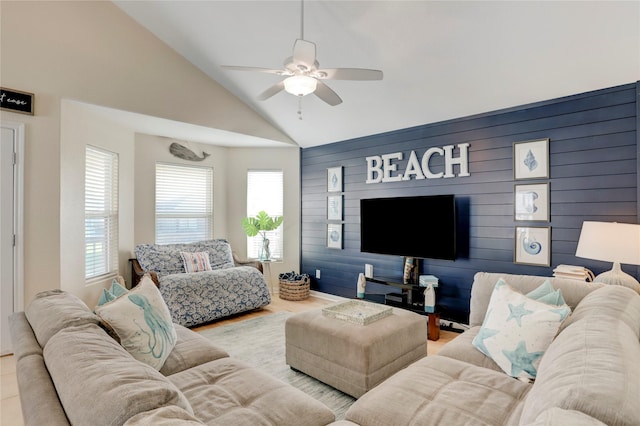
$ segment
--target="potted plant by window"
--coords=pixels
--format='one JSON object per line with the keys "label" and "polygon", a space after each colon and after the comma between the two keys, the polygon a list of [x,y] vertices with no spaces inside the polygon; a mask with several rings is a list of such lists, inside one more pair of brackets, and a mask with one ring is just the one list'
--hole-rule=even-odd
{"label": "potted plant by window", "polygon": [[254,217],[245,217],[242,221],[242,226],[247,236],[253,237],[259,234],[262,238],[262,245],[259,251],[259,261],[269,261],[271,257],[270,255],[269,240],[266,233],[277,229],[283,222],[283,216],[269,216],[265,211],[261,211]]}

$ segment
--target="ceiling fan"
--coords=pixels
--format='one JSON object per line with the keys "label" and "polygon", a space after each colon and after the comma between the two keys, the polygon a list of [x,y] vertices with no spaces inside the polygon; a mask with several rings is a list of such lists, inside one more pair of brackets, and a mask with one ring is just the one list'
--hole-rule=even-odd
{"label": "ceiling fan", "polygon": [[316,56],[316,44],[304,39],[304,1],[301,0],[301,37],[295,41],[293,48],[293,55],[285,60],[283,69],[273,69],[256,67],[236,66],[221,66],[225,69],[239,71],[250,71],[275,74],[286,78],[267,89],[258,96],[257,100],[266,100],[283,90],[298,97],[302,97],[312,93],[329,105],[334,106],[342,103],[342,99],[329,87],[322,80],[354,80],[361,81],[382,80],[383,72],[379,70],[355,68],[340,68],[320,69]]}

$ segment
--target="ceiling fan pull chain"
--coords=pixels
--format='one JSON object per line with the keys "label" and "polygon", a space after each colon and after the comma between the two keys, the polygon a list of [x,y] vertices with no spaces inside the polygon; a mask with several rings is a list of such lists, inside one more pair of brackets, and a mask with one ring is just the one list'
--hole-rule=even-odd
{"label": "ceiling fan pull chain", "polygon": [[300,39],[304,40],[304,0],[301,0],[301,22],[300,27],[301,35]]}
{"label": "ceiling fan pull chain", "polygon": [[302,114],[302,97],[298,97],[298,109],[297,113],[298,115],[298,119],[301,120],[303,119]]}

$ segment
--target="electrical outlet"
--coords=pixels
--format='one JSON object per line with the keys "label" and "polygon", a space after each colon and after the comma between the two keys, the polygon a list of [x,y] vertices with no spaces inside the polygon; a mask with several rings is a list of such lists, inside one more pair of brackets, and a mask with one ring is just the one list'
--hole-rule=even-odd
{"label": "electrical outlet", "polygon": [[321,277],[321,273],[320,269],[316,269],[315,275],[316,279],[320,279]]}

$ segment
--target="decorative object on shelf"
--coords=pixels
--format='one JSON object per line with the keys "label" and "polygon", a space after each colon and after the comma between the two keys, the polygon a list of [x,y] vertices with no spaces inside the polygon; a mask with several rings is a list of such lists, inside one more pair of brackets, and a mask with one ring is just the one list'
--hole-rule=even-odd
{"label": "decorative object on shelf", "polygon": [[267,237],[267,232],[275,230],[283,223],[283,216],[278,216],[270,217],[265,211],[261,211],[254,217],[245,217],[242,221],[242,226],[247,236],[252,237],[260,234],[262,241],[262,245],[259,251],[259,261],[269,261],[271,258],[270,254],[269,241]]}
{"label": "decorative object on shelf", "polygon": [[600,274],[595,277],[594,281],[608,284],[625,286],[631,288],[640,293],[640,285],[635,278],[621,270],[620,263],[640,265],[640,225],[624,223],[584,221],[583,223],[576,251],[577,257],[614,263],[611,270]]}
{"label": "decorative object on shelf", "polygon": [[295,301],[303,300],[309,297],[310,291],[310,279],[308,274],[298,274],[292,270],[291,272],[279,274],[279,297],[284,300]]}
{"label": "decorative object on shelf", "polygon": [[405,284],[416,284],[417,282],[419,259],[412,257],[404,257],[403,282]]}
{"label": "decorative object on shelf", "polygon": [[419,278],[419,283],[420,287],[424,287],[425,289],[423,293],[424,295],[424,311],[427,313],[435,313],[436,299],[435,288],[438,288],[439,279],[432,275],[421,275]]}
{"label": "decorative object on shelf", "polygon": [[366,281],[365,276],[363,273],[359,273],[358,279],[357,282],[357,297],[361,299],[363,299],[365,295]]}
{"label": "decorative object on shelf", "polygon": [[343,241],[342,232],[342,224],[329,223],[327,226],[327,247],[335,249],[342,249],[342,239]]}
{"label": "decorative object on shelf", "polygon": [[327,176],[327,188],[328,192],[342,192],[343,188],[342,181],[342,166],[327,168],[328,173]]}
{"label": "decorative object on shelf", "polygon": [[543,183],[539,184],[518,184],[514,186],[514,216],[516,221],[544,221],[548,222],[550,220],[549,207],[549,183]]}
{"label": "decorative object on shelf", "polygon": [[343,208],[342,195],[335,195],[327,197],[327,220],[336,220],[341,221],[343,217]]}
{"label": "decorative object on shelf", "polygon": [[174,142],[169,146],[169,150],[171,154],[178,158],[190,161],[202,161],[206,158],[210,156],[210,154],[203,151],[202,157],[199,156],[194,152],[188,148],[178,143]]}
{"label": "decorative object on shelf", "polygon": [[513,143],[513,163],[514,179],[528,179],[549,178],[549,138],[536,140]]}
{"label": "decorative object on shelf", "polygon": [[523,264],[539,266],[550,266],[550,242],[550,227],[515,227],[515,240],[514,263],[519,264]]}

